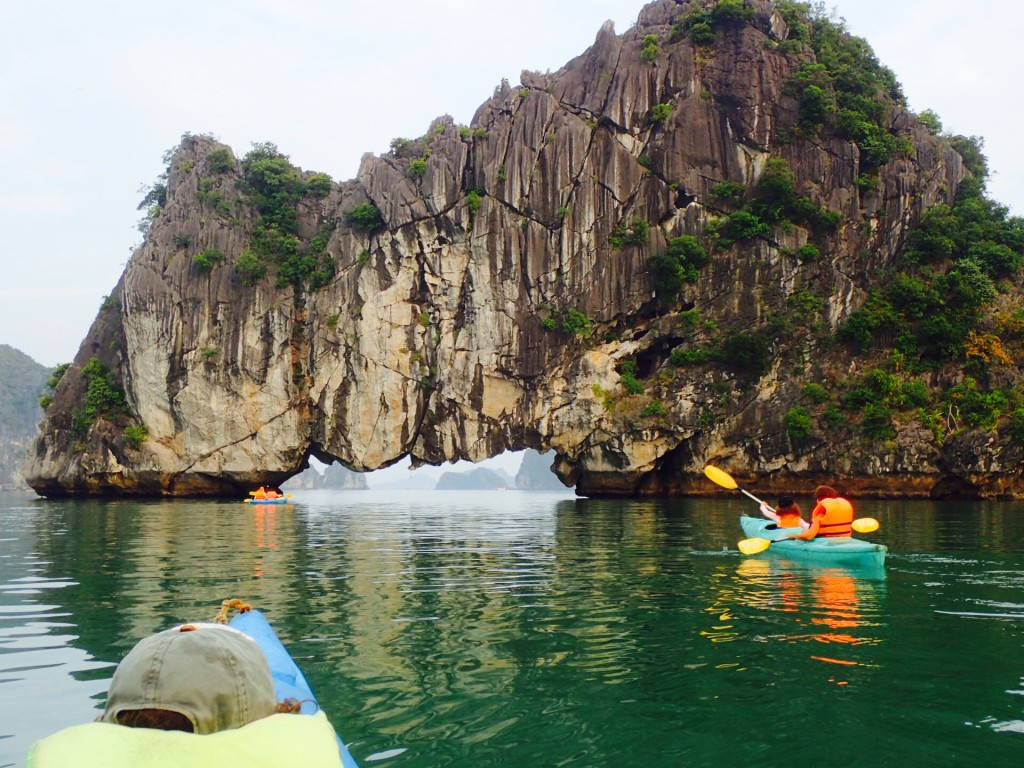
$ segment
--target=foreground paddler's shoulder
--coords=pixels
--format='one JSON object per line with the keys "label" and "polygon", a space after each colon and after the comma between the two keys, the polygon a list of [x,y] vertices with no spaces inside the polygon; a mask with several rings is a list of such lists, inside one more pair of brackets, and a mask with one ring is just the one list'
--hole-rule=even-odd
{"label": "foreground paddler's shoulder", "polygon": [[339,768],[342,764],[336,734],[322,711],[312,715],[278,714],[255,721],[241,728],[205,735],[137,728],[98,722],[71,727],[38,742],[29,751],[27,768],[176,768],[225,768],[236,765],[248,768]]}

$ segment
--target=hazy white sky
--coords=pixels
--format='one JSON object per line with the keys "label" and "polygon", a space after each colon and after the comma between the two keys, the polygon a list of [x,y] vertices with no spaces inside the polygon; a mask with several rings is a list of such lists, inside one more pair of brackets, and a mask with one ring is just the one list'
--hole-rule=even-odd
{"label": "hazy white sky", "polygon": [[[354,178],[363,152],[386,153],[393,138],[422,136],[432,119],[446,113],[465,125],[504,77],[515,86],[521,70],[555,70],[588,47],[606,18],[625,32],[645,4],[638,0],[521,0],[507,5],[488,0],[182,0],[171,3],[148,0],[0,0],[0,339],[48,366],[70,361],[140,238],[136,228],[141,185],[152,183],[163,170],[162,156],[186,132],[214,134],[243,155],[253,142],[272,141],[297,165],[344,180]],[[895,71],[915,112],[930,108],[939,114],[947,131],[983,137],[993,173],[989,194],[1024,216],[1024,184],[1015,133],[1023,121],[1019,81],[1024,4],[1013,0],[838,0],[835,6],[853,33],[866,38],[882,62]]]}

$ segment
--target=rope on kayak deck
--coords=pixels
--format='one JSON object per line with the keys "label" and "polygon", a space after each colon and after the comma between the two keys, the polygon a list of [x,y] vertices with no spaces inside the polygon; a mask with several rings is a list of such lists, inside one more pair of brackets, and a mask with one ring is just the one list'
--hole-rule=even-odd
{"label": "rope on kayak deck", "polygon": [[[222,601],[220,609],[214,620],[216,623],[225,624],[229,623],[229,614],[232,609],[237,610],[239,614],[248,612],[252,610],[252,605],[244,602],[239,599],[226,599]],[[275,712],[280,713],[290,713],[297,714],[301,712],[301,707],[303,702],[293,697],[289,697],[277,702]],[[315,705],[315,700],[312,700]]]}
{"label": "rope on kayak deck", "polygon": [[239,599],[226,599],[222,601],[221,607],[214,620],[216,623],[227,624],[229,620],[229,616],[231,609],[235,609],[240,613],[249,612],[252,608],[251,604],[246,603]]}
{"label": "rope on kayak deck", "polygon": [[297,714],[301,713],[302,702],[294,697],[289,697],[277,702],[275,713]]}

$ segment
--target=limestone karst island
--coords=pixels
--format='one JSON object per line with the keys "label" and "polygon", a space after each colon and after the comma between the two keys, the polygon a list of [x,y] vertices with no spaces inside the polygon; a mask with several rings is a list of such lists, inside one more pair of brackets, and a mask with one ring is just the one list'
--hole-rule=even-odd
{"label": "limestone karst island", "polygon": [[590,48],[555,73],[522,73],[519,84],[502,83],[465,126],[440,116],[417,138],[395,138],[387,155],[365,156],[356,179],[341,182],[297,167],[271,142],[243,154],[206,136],[185,135],[144,202],[150,229],[102,308],[73,363],[52,379],[43,424],[22,474],[40,495],[240,496],[257,484],[283,481],[306,468],[311,457],[366,472],[411,456],[415,464],[484,459],[507,450],[553,450],[557,476],[587,497],[712,494],[701,469],[711,462],[772,492],[839,480],[855,496],[1024,498],[1024,223],[986,195],[987,166],[979,138],[946,134],[935,113],[911,114],[894,73],[880,63],[866,42],[801,2],[657,0],[620,36],[606,23]]}

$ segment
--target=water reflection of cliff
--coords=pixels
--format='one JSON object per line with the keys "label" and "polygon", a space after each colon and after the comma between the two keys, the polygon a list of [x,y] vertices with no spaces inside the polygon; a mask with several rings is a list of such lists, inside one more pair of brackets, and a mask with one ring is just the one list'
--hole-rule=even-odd
{"label": "water reflection of cliff", "polygon": [[272,508],[231,503],[170,501],[145,503],[84,501],[76,502],[46,503],[45,513],[38,516],[36,525],[41,553],[54,570],[70,575],[77,584],[61,593],[75,615],[82,632],[82,642],[101,657],[117,659],[140,637],[182,620],[212,618],[223,598],[239,596],[271,609],[283,607],[282,601],[301,601],[310,587],[303,575],[306,536],[304,522],[291,505]]}

